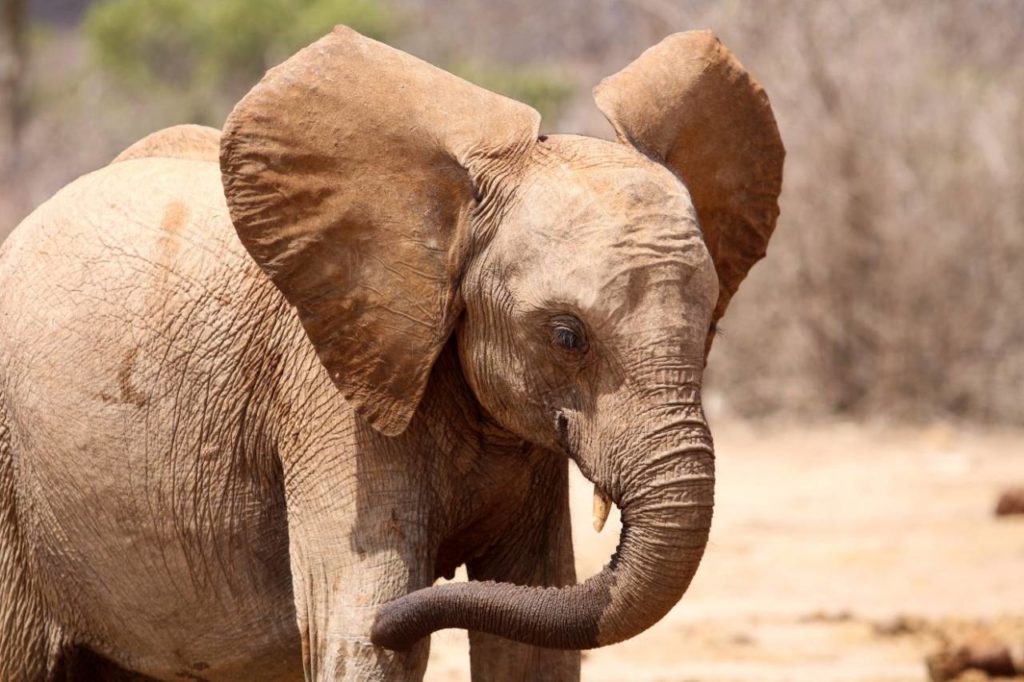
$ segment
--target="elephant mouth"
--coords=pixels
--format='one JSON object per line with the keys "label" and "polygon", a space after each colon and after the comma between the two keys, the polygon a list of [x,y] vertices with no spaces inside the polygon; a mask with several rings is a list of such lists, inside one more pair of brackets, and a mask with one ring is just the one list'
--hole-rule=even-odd
{"label": "elephant mouth", "polygon": [[[614,503],[611,495],[595,482],[593,486],[592,517],[592,524],[595,531],[601,534]],[[584,476],[590,480],[580,463],[570,435],[569,420],[564,411],[560,410],[556,413],[555,422],[559,443],[566,456],[577,464]]]}
{"label": "elephant mouth", "polygon": [[595,483],[593,491],[592,514],[592,522],[594,530],[600,534],[605,525],[611,509],[614,503],[609,495]]}

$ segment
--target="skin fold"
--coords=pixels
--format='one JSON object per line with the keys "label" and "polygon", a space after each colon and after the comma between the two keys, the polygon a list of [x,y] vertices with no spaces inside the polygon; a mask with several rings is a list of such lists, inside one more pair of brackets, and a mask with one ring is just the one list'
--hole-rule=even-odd
{"label": "skin fold", "polygon": [[[783,151],[765,94],[709,32],[673,35],[596,89],[596,98],[620,140],[537,134],[537,113],[341,27],[274,70],[236,108],[222,131],[182,125],[140,140],[107,167],[76,180],[28,217],[0,250],[0,679],[417,680],[424,674],[431,631],[448,627],[469,628],[474,680],[573,680],[579,678],[579,649],[612,644],[647,629],[679,601],[707,543],[713,503],[714,452],[700,403],[701,377],[714,326],[750,266],[762,256],[776,219]],[[570,535],[567,473],[570,460],[622,511],[624,527],[618,550],[602,573],[576,584]],[[433,585],[465,563],[471,582]]]}

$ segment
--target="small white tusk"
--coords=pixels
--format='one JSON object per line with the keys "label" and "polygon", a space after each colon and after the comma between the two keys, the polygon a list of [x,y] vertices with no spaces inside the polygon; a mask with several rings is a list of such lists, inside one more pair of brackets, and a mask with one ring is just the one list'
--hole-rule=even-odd
{"label": "small white tusk", "polygon": [[596,532],[600,533],[603,529],[611,508],[612,502],[609,496],[605,493],[595,484],[593,494],[593,526]]}

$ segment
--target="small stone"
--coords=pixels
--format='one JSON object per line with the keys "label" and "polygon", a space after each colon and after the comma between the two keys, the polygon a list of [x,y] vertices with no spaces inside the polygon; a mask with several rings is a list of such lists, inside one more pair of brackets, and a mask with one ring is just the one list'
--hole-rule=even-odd
{"label": "small stone", "polygon": [[1024,515],[1024,488],[1012,488],[1003,492],[999,498],[995,511],[996,516]]}
{"label": "small stone", "polygon": [[930,655],[926,659],[926,664],[931,682],[948,682],[954,679],[967,669],[967,659],[961,652],[944,649]]}
{"label": "small stone", "polygon": [[874,623],[873,628],[876,635],[883,636],[892,637],[916,634],[924,631],[928,629],[928,624],[922,619],[904,615],[900,615],[892,618]]}
{"label": "small stone", "polygon": [[980,632],[969,637],[959,644],[947,645],[941,650],[925,659],[932,682],[946,682],[957,679],[962,673],[971,670],[981,672],[993,677],[1012,677],[1018,672],[1015,665],[1009,648],[1005,643],[988,633]]}
{"label": "small stone", "polygon": [[736,632],[728,640],[730,644],[744,647],[756,644],[756,639],[748,633],[744,632]]}
{"label": "small stone", "polygon": [[800,621],[806,623],[813,623],[817,622],[824,623],[842,623],[852,621],[854,617],[853,613],[848,610],[828,611],[818,610],[800,617]]}

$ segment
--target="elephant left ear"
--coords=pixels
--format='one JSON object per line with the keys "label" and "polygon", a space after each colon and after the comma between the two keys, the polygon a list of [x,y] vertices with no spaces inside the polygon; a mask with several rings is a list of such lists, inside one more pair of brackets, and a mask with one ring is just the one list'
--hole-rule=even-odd
{"label": "elephant left ear", "polygon": [[540,117],[534,109],[478,87],[407,54],[341,26],[270,71],[235,108],[226,123],[219,153],[225,197],[237,235],[251,256],[293,306],[324,368],[353,409],[381,434],[396,435],[404,431],[417,410],[435,362],[462,312],[459,282],[473,249],[481,246],[474,226],[504,201],[536,141]]}
{"label": "elephant left ear", "polygon": [[784,149],[767,94],[711,31],[692,31],[668,36],[618,73],[603,80],[593,91],[597,106],[613,126],[620,141],[629,144],[675,171],[687,186],[719,278],[720,292],[713,320],[719,320],[749,269],[764,256],[779,214],[778,197],[781,190]]}

